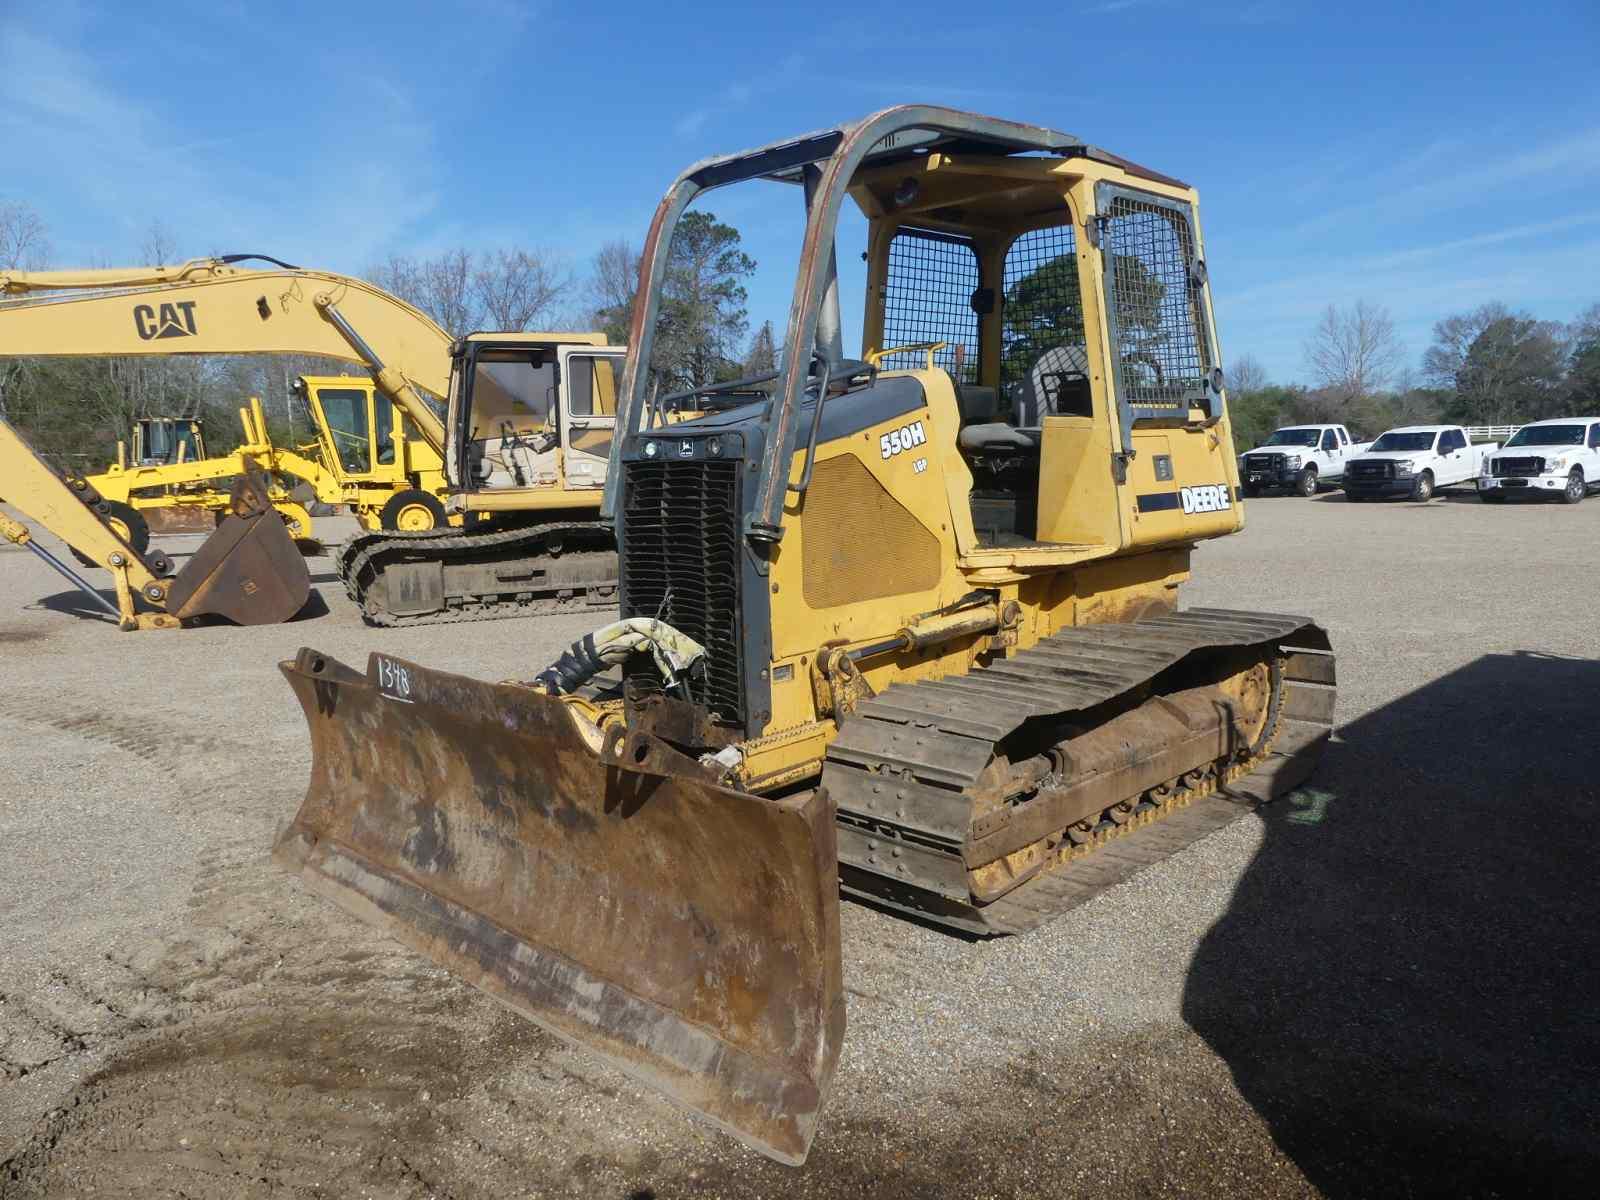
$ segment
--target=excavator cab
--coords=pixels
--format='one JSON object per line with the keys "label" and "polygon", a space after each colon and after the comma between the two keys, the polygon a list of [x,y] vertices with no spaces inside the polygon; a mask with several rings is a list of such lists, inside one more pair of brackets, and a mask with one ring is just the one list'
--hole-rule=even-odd
{"label": "excavator cab", "polygon": [[602,334],[565,333],[534,335],[474,334],[455,344],[449,428],[454,432],[447,460],[450,477],[469,506],[475,493],[510,493],[599,488],[604,482],[616,410],[616,376],[625,353],[621,348],[605,346]]}
{"label": "excavator cab", "polygon": [[[283,666],[312,730],[312,786],[275,854],[314,888],[779,1161],[803,1162],[831,1086],[845,1026],[838,910],[840,890],[963,932],[997,936],[1025,930],[1302,780],[1331,721],[1333,671],[1325,634],[1300,617],[1176,608],[1194,544],[1239,528],[1235,470],[1193,190],[1058,131],[915,105],[689,168],[664,196],[645,242],[601,510],[618,532],[621,620],[589,635],[540,673],[493,685],[375,653],[359,671],[308,648]],[[801,228],[783,358],[774,372],[723,382],[670,347],[665,298],[672,238],[701,194],[736,183],[780,189]],[[850,317],[839,300],[847,279],[863,301]],[[452,423],[485,393],[452,396]],[[1117,855],[1120,837],[1165,849]]]}

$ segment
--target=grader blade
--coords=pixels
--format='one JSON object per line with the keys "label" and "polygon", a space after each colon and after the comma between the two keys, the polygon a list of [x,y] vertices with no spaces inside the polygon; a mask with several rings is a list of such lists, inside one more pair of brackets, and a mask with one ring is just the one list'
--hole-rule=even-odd
{"label": "grader blade", "polygon": [[820,790],[797,800],[773,801],[719,787],[700,764],[644,734],[604,744],[563,702],[522,686],[486,683],[374,654],[364,675],[308,648],[281,666],[302,705],[312,733],[312,776],[305,802],[274,848],[275,859],[356,916],[386,931],[550,1031],[588,1050],[770,1157],[795,1165],[804,1160],[831,1082],[844,1030],[834,806]]}
{"label": "grader blade", "polygon": [[303,608],[310,594],[310,574],[304,559],[266,493],[264,480],[250,472],[235,481],[228,514],[171,583],[167,596],[167,611],[181,619],[208,614],[219,615],[240,625],[274,624],[289,620]]}

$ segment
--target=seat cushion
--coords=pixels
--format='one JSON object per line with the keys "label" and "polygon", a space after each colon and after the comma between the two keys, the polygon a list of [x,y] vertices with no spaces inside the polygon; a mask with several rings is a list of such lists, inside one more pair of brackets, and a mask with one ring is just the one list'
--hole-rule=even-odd
{"label": "seat cushion", "polygon": [[1010,450],[1026,451],[1037,450],[1040,445],[1042,434],[1041,429],[1018,429],[1002,421],[964,426],[958,433],[958,445],[961,449],[973,452],[990,452]]}

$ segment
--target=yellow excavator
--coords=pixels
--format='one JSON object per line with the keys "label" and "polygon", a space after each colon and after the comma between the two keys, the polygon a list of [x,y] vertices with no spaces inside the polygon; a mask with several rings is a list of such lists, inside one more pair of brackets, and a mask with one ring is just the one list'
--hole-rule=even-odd
{"label": "yellow excavator", "polygon": [[[1178,606],[1197,543],[1239,530],[1243,517],[1194,189],[1062,132],[939,108],[901,107],[831,130],[696,164],[667,191],[646,237],[604,512],[619,537],[622,616],[522,682],[484,682],[378,653],[359,671],[309,647],[282,668],[306,712],[313,753],[310,789],[274,854],[312,886],[556,1033],[579,1043],[763,1152],[790,1164],[804,1160],[831,1084],[845,1025],[838,904],[841,892],[970,935],[1020,934],[1303,781],[1319,756],[1334,715],[1334,662],[1326,634],[1306,617]],[[804,230],[780,369],[772,375],[660,397],[649,386],[671,239],[689,204],[712,188],[774,184],[804,198]],[[866,226],[862,356],[844,356],[835,242],[847,204]]]}
{"label": "yellow excavator", "polygon": [[364,281],[269,260],[262,269],[240,265],[255,256],[227,256],[168,266],[76,271],[0,271],[0,355],[298,354],[322,356],[365,366],[381,394],[398,406],[419,437],[443,456],[451,493],[445,508],[473,519],[463,528],[420,528],[416,515],[393,530],[369,530],[344,543],[335,561],[347,591],[373,624],[396,625],[522,615],[614,605],[618,583],[612,534],[597,521],[615,416],[615,370],[625,351],[590,333],[475,333],[453,340],[422,312]]}

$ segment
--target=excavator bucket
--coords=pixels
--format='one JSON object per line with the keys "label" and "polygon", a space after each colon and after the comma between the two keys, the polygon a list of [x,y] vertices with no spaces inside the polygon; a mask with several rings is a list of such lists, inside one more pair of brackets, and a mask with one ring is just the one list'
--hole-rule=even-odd
{"label": "excavator bucket", "polygon": [[303,608],[310,594],[310,570],[281,519],[272,506],[263,477],[249,471],[234,482],[228,514],[168,587],[167,612],[181,619],[207,614],[219,615],[240,625],[274,624],[289,620]]}
{"label": "excavator bucket", "polygon": [[583,1047],[772,1158],[795,1165],[804,1160],[831,1082],[844,1031],[834,806],[821,790],[793,800],[773,801],[719,786],[712,771],[646,734],[605,740],[566,703],[522,685],[486,683],[373,654],[364,675],[308,648],[282,666],[311,726],[312,775],[305,802],[276,845],[274,857],[318,891],[563,1038]]}

